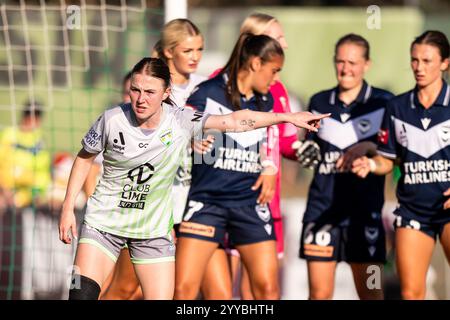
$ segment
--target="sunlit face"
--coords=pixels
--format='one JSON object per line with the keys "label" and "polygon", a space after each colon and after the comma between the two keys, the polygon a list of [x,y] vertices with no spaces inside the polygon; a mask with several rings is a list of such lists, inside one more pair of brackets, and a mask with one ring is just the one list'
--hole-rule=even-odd
{"label": "sunlit face", "polygon": [[140,124],[146,121],[153,116],[161,111],[161,107],[162,101],[168,97],[170,93],[170,89],[164,87],[164,80],[139,73],[136,73],[132,75],[130,90],[131,105],[137,119]]}
{"label": "sunlit face", "polygon": [[411,55],[411,67],[413,71],[416,82],[419,87],[425,87],[434,82],[438,80],[442,77],[442,72],[448,68],[449,64],[449,58],[442,60],[439,50],[437,47],[426,44],[416,44],[412,46]]}
{"label": "sunlit face", "polygon": [[344,43],[337,48],[335,59],[335,68],[337,80],[340,88],[344,90],[349,90],[355,88],[360,85],[363,81],[365,73],[369,69],[370,61],[364,58],[365,49],[361,46],[351,43]]}
{"label": "sunlit face", "polygon": [[127,79],[123,84],[122,91],[122,101],[123,103],[127,103],[131,102],[130,95],[130,91],[131,79]]}
{"label": "sunlit face", "polygon": [[175,71],[181,74],[186,75],[193,73],[197,70],[200,61],[202,57],[203,47],[203,40],[202,36],[198,35],[189,37],[179,43],[178,45],[171,49],[167,49],[164,51],[169,63],[169,67],[171,68],[171,72]]}
{"label": "sunlit face", "polygon": [[264,34],[278,41],[283,50],[287,49],[288,47],[287,41],[286,41],[283,30],[281,26],[278,22],[274,21],[269,26],[265,31]]}
{"label": "sunlit face", "polygon": [[276,55],[269,61],[262,64],[260,57],[253,58],[252,65],[254,72],[253,80],[252,85],[252,89],[260,93],[264,94],[268,93],[271,85],[274,84],[277,74],[280,72],[284,62],[284,57]]}

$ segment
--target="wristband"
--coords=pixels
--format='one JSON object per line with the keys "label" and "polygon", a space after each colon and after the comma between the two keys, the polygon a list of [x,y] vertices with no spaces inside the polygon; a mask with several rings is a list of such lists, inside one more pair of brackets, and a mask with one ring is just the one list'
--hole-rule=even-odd
{"label": "wristband", "polygon": [[376,162],[372,159],[370,158],[368,159],[369,163],[370,172],[373,172],[371,173],[375,172],[375,171],[377,167]]}

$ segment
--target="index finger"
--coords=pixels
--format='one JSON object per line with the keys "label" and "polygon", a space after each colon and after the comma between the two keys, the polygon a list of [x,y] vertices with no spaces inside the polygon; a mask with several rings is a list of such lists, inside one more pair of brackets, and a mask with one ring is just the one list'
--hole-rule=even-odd
{"label": "index finger", "polygon": [[330,117],[331,115],[331,113],[327,113],[325,114],[312,114],[311,116],[311,120],[309,121],[314,120],[320,120],[324,118]]}

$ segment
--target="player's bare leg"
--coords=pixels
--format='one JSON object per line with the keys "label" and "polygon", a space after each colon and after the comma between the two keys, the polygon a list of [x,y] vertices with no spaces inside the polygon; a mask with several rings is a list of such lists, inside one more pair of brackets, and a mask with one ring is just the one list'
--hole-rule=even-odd
{"label": "player's bare leg", "polygon": [[78,246],[74,264],[78,269],[81,275],[95,281],[100,287],[101,287],[108,276],[114,268],[115,262],[106,253],[96,246],[86,243],[80,243]]}
{"label": "player's bare leg", "polygon": [[444,227],[443,231],[440,238],[440,241],[444,250],[447,260],[450,266],[450,223],[447,223]]}
{"label": "player's bare leg", "polygon": [[139,282],[136,276],[134,267],[133,267],[128,249],[122,249],[118,259],[115,267],[112,273],[112,277],[111,282],[105,290],[103,295],[101,295],[101,300],[124,300],[141,299],[143,298],[142,291],[140,287]]}
{"label": "player's bare leg", "polygon": [[337,263],[336,261],[307,261],[308,270],[309,292],[309,300],[328,300],[332,299],[334,290],[335,274],[336,267]]}
{"label": "player's bare leg", "polygon": [[196,298],[200,288],[206,268],[211,257],[218,246],[219,243],[185,237],[181,237],[177,239],[176,262],[175,291],[174,300],[192,300]]}
{"label": "player's bare leg", "polygon": [[232,249],[237,252],[237,254],[230,253],[226,253],[228,254],[229,263],[231,272],[232,280],[232,286],[233,288],[239,286],[240,272],[241,264],[241,260],[239,255],[236,249]]}
{"label": "player's bare leg", "polygon": [[99,296],[99,300],[109,300],[104,298],[104,297],[108,290],[112,282],[116,267],[115,266],[109,275],[108,275],[101,288],[101,291]]}
{"label": "player's bare leg", "polygon": [[241,269],[240,289],[241,299],[244,300],[254,300],[255,298],[252,291],[250,281],[249,275],[245,265],[242,264]]}
{"label": "player's bare leg", "polygon": [[208,263],[207,267],[205,271],[201,287],[201,291],[204,299],[207,300],[228,300],[232,299],[232,282],[230,268],[227,253],[222,249],[216,249]]}
{"label": "player's bare leg", "polygon": [[249,273],[250,282],[255,299],[272,299],[270,300],[280,299],[280,293],[278,279],[278,260],[276,250],[276,241],[272,240],[268,240],[252,244],[235,246],[240,253],[242,262],[246,267]]}
{"label": "player's bare leg", "polygon": [[420,231],[406,228],[398,228],[396,231],[396,263],[400,281],[402,297],[406,300],[411,300],[424,299],[426,291],[426,275],[430,264],[435,242],[433,238]]}
{"label": "player's bare leg", "polygon": [[[352,271],[355,285],[358,295],[361,300],[384,300],[383,287],[383,264],[367,263],[352,263],[350,264]],[[370,281],[369,277],[373,276],[372,272],[368,272],[369,268],[374,266],[380,270],[379,279],[373,279],[380,285],[372,289],[369,285],[368,280]],[[374,275],[377,276],[377,274]]]}
{"label": "player's bare leg", "polygon": [[134,264],[134,268],[142,288],[143,295],[145,300],[169,300],[173,299],[175,282],[175,262],[171,261],[172,262],[164,262],[145,264]]}

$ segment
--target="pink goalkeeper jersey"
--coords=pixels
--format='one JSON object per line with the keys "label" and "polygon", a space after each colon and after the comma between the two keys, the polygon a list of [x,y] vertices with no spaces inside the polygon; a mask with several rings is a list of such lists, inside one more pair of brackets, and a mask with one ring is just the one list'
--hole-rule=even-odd
{"label": "pink goalkeeper jersey", "polygon": [[[297,138],[297,128],[293,125],[289,123],[283,123],[268,128],[268,139],[267,154],[269,159],[273,161],[278,169],[276,188],[274,197],[270,204],[270,208],[274,219],[281,219],[280,203],[281,183],[281,155],[290,159],[295,159],[295,151],[292,147],[293,142],[295,142]],[[274,100],[273,112],[277,112],[282,113],[291,112],[289,102],[288,94],[286,89],[280,81],[278,81],[269,88]]]}

